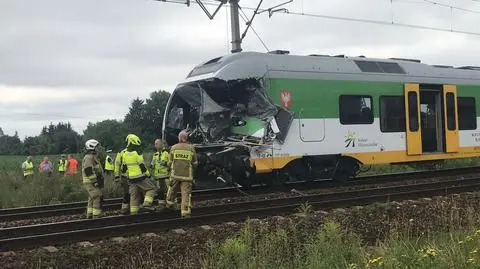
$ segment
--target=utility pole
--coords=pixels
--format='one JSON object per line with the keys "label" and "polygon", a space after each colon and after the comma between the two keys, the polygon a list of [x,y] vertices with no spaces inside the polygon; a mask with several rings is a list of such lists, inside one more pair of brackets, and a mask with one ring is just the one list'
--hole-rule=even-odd
{"label": "utility pole", "polygon": [[231,40],[232,46],[232,50],[230,52],[235,53],[243,51],[241,47],[242,39],[240,35],[239,14],[239,0],[230,0],[231,25],[232,41]]}
{"label": "utility pole", "polygon": [[[231,45],[232,43],[231,53],[237,53],[242,51],[241,44],[256,15],[268,11],[270,18],[274,12],[280,11],[280,9],[275,9],[277,8],[293,1],[294,0],[286,0],[286,2],[280,4],[270,8],[263,10],[259,12],[260,6],[264,0],[259,0],[259,3],[252,16],[250,20],[245,22],[247,26],[242,36],[240,33],[240,17],[239,10],[240,12],[239,0],[216,0],[219,4],[212,15],[201,0],[195,0],[195,1],[209,18],[211,20],[213,20],[215,16],[224,4],[230,3],[230,14],[231,18],[230,22],[231,30]],[[154,0],[157,1],[164,2],[181,3],[185,4],[189,7],[192,0]]]}

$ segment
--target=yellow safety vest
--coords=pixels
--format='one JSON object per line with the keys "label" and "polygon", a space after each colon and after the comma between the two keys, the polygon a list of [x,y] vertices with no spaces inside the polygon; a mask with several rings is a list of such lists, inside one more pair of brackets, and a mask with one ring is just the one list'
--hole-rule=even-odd
{"label": "yellow safety vest", "polygon": [[65,170],[65,164],[66,164],[65,160],[60,159],[59,161],[58,170],[60,172],[64,172]]}
{"label": "yellow safety vest", "polygon": [[[153,168],[153,173],[156,178],[161,178],[168,177],[168,170],[167,165],[169,157],[169,153],[166,151],[161,152],[163,153],[157,152],[154,153],[152,162]],[[163,165],[161,164],[162,160],[165,164]]]}
{"label": "yellow safety vest", "polygon": [[125,149],[124,149],[118,153],[117,154],[115,158],[114,165],[114,176],[120,176],[120,173],[123,177],[125,174],[121,172],[122,168],[121,168],[123,161],[123,153],[127,150]]}
{"label": "yellow safety vest", "polygon": [[32,175],[34,173],[33,170],[33,164],[31,161],[30,163],[26,161],[23,163],[25,168],[24,169],[24,176]]}
{"label": "yellow safety vest", "polygon": [[114,166],[113,161],[110,156],[107,155],[105,162],[105,170],[109,171],[113,171],[114,170]]}
{"label": "yellow safety vest", "polygon": [[130,181],[131,180],[132,180],[144,178],[149,176],[149,174],[148,170],[144,173],[142,173],[140,166],[140,164],[144,164],[144,160],[142,155],[138,154],[137,151],[125,151],[123,154],[122,159],[123,157],[123,162],[122,166],[126,164],[127,170],[126,175]]}

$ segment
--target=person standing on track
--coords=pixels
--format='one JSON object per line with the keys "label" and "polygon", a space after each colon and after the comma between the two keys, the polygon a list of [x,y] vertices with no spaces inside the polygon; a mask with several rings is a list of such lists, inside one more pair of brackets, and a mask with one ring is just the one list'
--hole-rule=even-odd
{"label": "person standing on track", "polygon": [[158,203],[160,208],[164,208],[166,205],[166,201],[165,203],[166,196],[169,177],[169,167],[167,166],[169,158],[169,152],[164,148],[162,148],[162,143],[160,139],[156,139],[154,144],[156,151],[153,156],[151,163],[152,172],[156,180],[158,189],[157,193]]}
{"label": "person standing on track", "polygon": [[97,147],[99,144],[98,140],[90,139],[85,144],[86,153],[83,159],[82,164],[82,168],[83,184],[89,195],[88,199],[87,210],[87,218],[98,218],[102,216],[101,199],[103,195],[101,188],[103,188],[104,180],[103,170],[99,159],[97,155]]}
{"label": "person standing on track", "polygon": [[[122,155],[121,172],[126,174],[129,186],[130,198],[130,214],[134,215],[134,214],[151,211],[155,211],[152,205],[153,201],[156,196],[157,187],[149,180],[150,174],[144,162],[144,158],[140,149],[141,141],[139,137],[133,134],[129,134],[126,139],[127,141],[127,147]],[[140,191],[144,191],[145,193],[143,204],[141,208],[138,203],[138,198],[140,195]]]}
{"label": "person standing on track", "polygon": [[189,217],[191,214],[191,197],[193,178],[193,172],[198,164],[194,145],[187,143],[188,137],[186,130],[182,130],[178,136],[179,143],[178,143],[171,147],[168,165],[171,169],[168,192],[167,193],[167,208],[172,208],[175,204],[174,200],[176,195],[178,186],[180,186],[181,194],[181,217]]}
{"label": "person standing on track", "polygon": [[114,182],[119,183],[123,191],[123,196],[121,208],[121,213],[125,215],[129,213],[130,211],[130,198],[129,187],[126,174],[120,172],[121,169],[121,165],[123,161],[123,155],[126,150],[126,148],[117,153],[117,154],[115,158],[114,165]]}

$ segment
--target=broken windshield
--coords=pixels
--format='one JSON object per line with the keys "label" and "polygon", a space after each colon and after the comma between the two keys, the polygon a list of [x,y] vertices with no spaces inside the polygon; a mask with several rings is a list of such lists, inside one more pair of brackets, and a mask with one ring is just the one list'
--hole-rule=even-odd
{"label": "broken windshield", "polygon": [[193,130],[199,129],[205,140],[209,141],[222,139],[230,135],[233,127],[242,122],[244,118],[253,117],[263,121],[268,122],[277,114],[277,108],[268,100],[260,83],[257,79],[238,80],[226,82],[219,79],[211,79],[187,84],[179,85],[172,95],[168,110],[166,127],[172,134],[186,128]]}

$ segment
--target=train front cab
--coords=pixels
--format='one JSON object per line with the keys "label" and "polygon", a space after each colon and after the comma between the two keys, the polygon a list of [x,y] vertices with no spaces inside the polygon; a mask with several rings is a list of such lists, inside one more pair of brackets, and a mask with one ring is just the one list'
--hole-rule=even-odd
{"label": "train front cab", "polygon": [[406,121],[406,161],[422,161],[446,159],[460,157],[460,155],[471,155],[467,152],[460,152],[459,141],[459,127],[457,96],[457,89],[456,85],[439,85],[417,84],[405,84],[404,90]]}

